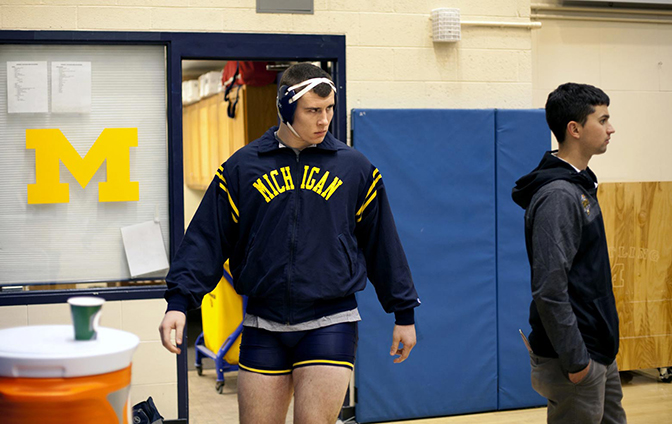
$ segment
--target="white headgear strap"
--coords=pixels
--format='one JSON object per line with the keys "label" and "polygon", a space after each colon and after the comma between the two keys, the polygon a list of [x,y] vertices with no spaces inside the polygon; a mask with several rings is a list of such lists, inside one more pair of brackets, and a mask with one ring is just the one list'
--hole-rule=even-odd
{"label": "white headgear strap", "polygon": [[305,94],[316,87],[318,85],[324,83],[328,84],[334,92],[336,92],[336,88],[332,81],[327,78],[322,77],[316,78],[309,79],[293,86],[289,87],[287,91],[291,91],[296,89],[305,85],[306,87],[297,93],[291,98],[289,99],[289,103],[293,103],[303,96]]}

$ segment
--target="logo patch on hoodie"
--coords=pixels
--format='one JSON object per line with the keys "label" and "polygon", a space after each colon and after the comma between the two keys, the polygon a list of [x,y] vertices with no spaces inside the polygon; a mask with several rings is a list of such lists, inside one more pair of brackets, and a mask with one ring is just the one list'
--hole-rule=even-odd
{"label": "logo patch on hoodie", "polygon": [[590,216],[590,203],[586,196],[583,194],[581,194],[581,200],[582,206],[587,215]]}

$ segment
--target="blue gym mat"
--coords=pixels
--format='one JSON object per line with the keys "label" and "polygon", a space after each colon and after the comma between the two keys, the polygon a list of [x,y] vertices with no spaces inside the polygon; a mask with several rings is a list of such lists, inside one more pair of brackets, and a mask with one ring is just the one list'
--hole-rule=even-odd
{"label": "blue gym mat", "polygon": [[545,400],[530,388],[529,358],[517,330],[529,331],[527,320],[530,300],[529,270],[524,243],[523,210],[512,202],[510,194],[516,179],[533,169],[550,146],[550,135],[542,110],[370,110],[352,110],[353,145],[375,164],[383,176],[397,225],[422,303],[415,313],[418,344],[404,364],[393,364],[389,352],[394,318],[383,312],[370,285],[358,298],[362,318],[356,370],[356,418],[359,423],[451,415],[490,410],[519,408],[546,404]]}
{"label": "blue gym mat", "polygon": [[496,123],[497,247],[498,325],[499,345],[498,350],[499,402],[498,409],[509,409],[545,405],[547,401],[531,388],[529,356],[517,329],[522,329],[527,337],[530,330],[528,322],[530,304],[532,300],[530,282],[530,270],[526,252],[524,234],[524,210],[514,203],[511,198],[511,192],[516,180],[536,167],[545,152],[551,148],[551,138],[543,110],[496,110]]}
{"label": "blue gym mat", "polygon": [[359,423],[448,415],[497,409],[497,342],[495,212],[495,110],[352,110],[353,146],[367,156],[382,174],[399,231],[422,303],[416,311],[416,325],[418,344],[407,361],[401,364],[393,364],[389,354],[394,317],[384,313],[371,286],[358,296],[361,316],[356,373],[357,404],[355,417]]}

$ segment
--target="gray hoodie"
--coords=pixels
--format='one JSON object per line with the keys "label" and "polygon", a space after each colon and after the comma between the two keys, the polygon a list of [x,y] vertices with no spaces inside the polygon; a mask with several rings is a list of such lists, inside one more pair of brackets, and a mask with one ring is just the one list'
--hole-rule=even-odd
{"label": "gray hoodie", "polygon": [[590,358],[607,366],[615,360],[619,345],[619,325],[611,281],[611,273],[602,215],[596,194],[597,179],[590,169],[578,172],[569,164],[547,152],[536,169],[517,181],[512,193],[513,200],[525,210],[525,229],[527,253],[530,264],[533,301],[530,307],[530,343],[536,355],[559,358],[565,372],[578,372],[588,365]]}

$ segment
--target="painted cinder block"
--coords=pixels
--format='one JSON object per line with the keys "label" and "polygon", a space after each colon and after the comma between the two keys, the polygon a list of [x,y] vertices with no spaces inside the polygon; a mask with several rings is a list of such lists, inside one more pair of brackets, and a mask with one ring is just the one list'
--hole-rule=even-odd
{"label": "painted cinder block", "polygon": [[71,325],[72,323],[70,308],[67,303],[61,303],[57,304],[47,304],[29,305],[27,306],[28,312],[28,325]]}
{"label": "painted cinder block", "polygon": [[461,29],[462,38],[459,43],[460,48],[471,49],[493,49],[516,50],[531,50],[532,46],[531,36],[537,31],[525,28],[484,27],[470,26],[463,26]]}
{"label": "painted cinder block", "polygon": [[226,9],[223,18],[223,30],[229,32],[256,32],[279,33],[285,33],[292,32],[292,14],[278,14],[256,13],[256,9]]}
{"label": "painted cinder block", "polygon": [[225,11],[221,9],[195,8],[156,8],[151,10],[151,30],[179,31],[200,31],[207,30],[222,31]]}
{"label": "painted cinder block", "polygon": [[502,83],[480,82],[429,82],[426,89],[427,97],[427,103],[436,108],[504,108],[508,109],[527,108],[531,107],[532,83]]}
{"label": "painted cinder block", "polygon": [[348,11],[367,12],[390,13],[395,12],[395,6],[398,2],[395,0],[371,0],[363,1],[341,0],[329,0],[329,9],[333,11]]}
{"label": "painted cinder block", "polygon": [[461,81],[500,82],[513,82],[518,81],[518,57],[515,51],[493,50],[478,50],[464,49],[460,51],[459,68],[457,79]]}
{"label": "painted cinder block", "polygon": [[426,98],[426,86],[424,82],[365,81],[354,81],[350,80],[348,84],[348,110],[355,108],[412,108],[431,107]]}
{"label": "painted cinder block", "polygon": [[15,327],[24,326],[28,325],[28,311],[26,305],[17,305],[13,306],[8,306],[0,307],[0,329],[7,328]]}
{"label": "painted cinder block", "polygon": [[456,43],[437,43],[436,46],[428,48],[394,48],[394,80],[399,81],[452,81],[457,78],[461,51]]}
{"label": "painted cinder block", "polygon": [[315,15],[299,14],[295,14],[291,15],[291,30],[295,33],[325,34],[346,35],[346,46],[354,46],[359,45],[360,33],[360,14],[356,12],[321,11],[316,9]]}
{"label": "painted cinder block", "polygon": [[151,7],[155,8],[164,7],[186,7],[190,6],[190,0],[117,0],[117,6],[130,6]]}
{"label": "painted cinder block", "polygon": [[520,50],[517,52],[518,62],[518,82],[532,82],[532,52],[529,50]]}
{"label": "painted cinder block", "polygon": [[380,13],[360,13],[360,35],[359,46],[366,46],[409,47],[429,47],[432,45],[431,34],[431,22],[427,15]]}
{"label": "painted cinder block", "polygon": [[[58,6],[115,6],[120,4],[115,0],[40,0],[40,4]],[[6,1],[3,1],[4,4]]]}
{"label": "painted cinder block", "polygon": [[394,49],[379,47],[360,47],[354,46],[347,49],[346,56],[347,75],[356,75],[356,78],[361,81],[390,81],[394,79],[395,70]]}
{"label": "painted cinder block", "polygon": [[69,30],[77,28],[77,7],[38,6],[35,5],[31,6],[2,6],[2,25],[3,29],[23,29],[46,30]]}
{"label": "painted cinder block", "polygon": [[505,1],[497,0],[481,0],[477,1],[469,0],[461,0],[459,6],[462,17],[468,16],[468,20],[472,20],[472,17],[486,17],[490,18],[495,17],[530,17],[530,0],[509,0]]}
{"label": "painted cinder block", "polygon": [[78,29],[89,30],[100,30],[104,29],[115,30],[140,30],[145,31],[151,28],[151,8],[117,7],[78,7]]}
{"label": "painted cinder block", "polygon": [[101,311],[100,326],[123,330],[122,325],[122,301],[106,301],[103,305]]}
{"label": "painted cinder block", "polygon": [[158,329],[160,323],[166,311],[166,301],[163,299],[151,299],[147,300],[141,300],[123,301],[121,305],[122,317],[122,330],[134,333],[139,337],[141,341],[159,341],[160,337]]}
{"label": "painted cinder block", "polygon": [[160,342],[140,342],[133,356],[132,371],[132,384],[156,384],[173,383],[177,381],[177,375],[176,356],[165,349]]}

